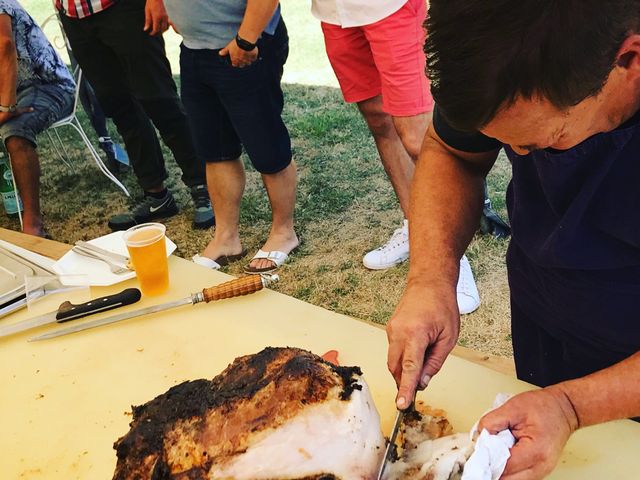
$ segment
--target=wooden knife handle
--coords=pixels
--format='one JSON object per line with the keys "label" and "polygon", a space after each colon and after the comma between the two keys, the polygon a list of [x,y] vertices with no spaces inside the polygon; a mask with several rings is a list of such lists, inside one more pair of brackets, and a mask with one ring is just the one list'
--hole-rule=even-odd
{"label": "wooden knife handle", "polygon": [[203,291],[204,301],[207,302],[251,294],[263,289],[263,279],[258,275],[251,275],[248,276],[232,280],[213,287],[205,288]]}

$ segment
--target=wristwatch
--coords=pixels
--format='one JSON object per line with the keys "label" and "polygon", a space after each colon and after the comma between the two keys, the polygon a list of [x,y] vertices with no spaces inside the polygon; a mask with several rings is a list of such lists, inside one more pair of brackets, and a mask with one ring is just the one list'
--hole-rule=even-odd
{"label": "wristwatch", "polygon": [[7,113],[15,113],[17,109],[17,104],[15,104],[8,106],[0,105],[0,112]]}
{"label": "wristwatch", "polygon": [[249,42],[249,41],[242,38],[241,38],[238,33],[235,38],[235,40],[239,48],[245,51],[251,51],[255,49],[257,45],[256,43]]}

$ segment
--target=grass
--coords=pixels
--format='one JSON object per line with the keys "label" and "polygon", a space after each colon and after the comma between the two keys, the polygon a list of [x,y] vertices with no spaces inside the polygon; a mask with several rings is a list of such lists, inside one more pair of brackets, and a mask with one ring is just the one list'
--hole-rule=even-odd
{"label": "grass", "polygon": [[[373,142],[363,121],[353,106],[344,104],[325,55],[318,22],[309,14],[309,3],[284,0],[282,10],[291,36],[291,54],[285,70],[285,121],[291,133],[295,159],[299,167],[299,189],[296,208],[296,228],[302,240],[301,248],[281,270],[280,291],[305,301],[348,315],[384,324],[392,313],[402,293],[408,268],[407,264],[384,271],[368,271],[361,264],[362,255],[385,241],[402,220],[397,200],[382,168]],[[110,216],[128,208],[141,194],[132,172],[125,173],[121,178],[135,197],[129,201],[97,170],[76,136],[71,131],[63,133],[75,165],[71,170],[60,162],[45,137],[40,138],[39,150],[42,166],[42,204],[49,231],[56,240],[71,243],[109,233],[107,222]],[[508,293],[504,257],[507,243],[487,236],[476,236],[467,252],[481,292],[482,305],[478,311],[463,317],[459,343],[471,348],[503,356],[511,356]],[[211,238],[212,231],[196,231],[191,228],[192,208],[187,188],[179,181],[179,171],[169,151],[164,147],[170,178],[167,183],[176,196],[182,212],[166,222],[168,234],[178,246],[177,255],[187,258],[201,251]],[[242,202],[241,233],[245,245],[251,253],[260,247],[269,230],[270,212],[267,198],[258,174],[246,161],[248,185]],[[501,156],[489,179],[491,199],[504,218],[504,195],[510,174],[508,162]],[[39,22],[51,12],[50,0],[27,0],[22,3]],[[175,65],[178,38],[173,35],[166,37],[168,54]],[[17,230],[19,226],[16,221],[0,214],[0,226]],[[226,268],[229,273],[241,275],[244,261]],[[81,111],[79,116],[91,138],[96,139]]]}

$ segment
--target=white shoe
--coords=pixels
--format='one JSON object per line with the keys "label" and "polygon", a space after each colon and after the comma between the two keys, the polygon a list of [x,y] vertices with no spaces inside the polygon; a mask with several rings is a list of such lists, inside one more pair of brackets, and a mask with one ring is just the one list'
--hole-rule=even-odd
{"label": "white shoe", "polygon": [[460,272],[456,290],[457,296],[457,301],[460,314],[467,314],[476,310],[480,304],[480,299],[479,294],[468,259],[464,254],[460,262]]}
{"label": "white shoe", "polygon": [[366,254],[363,259],[364,267],[375,270],[387,269],[403,262],[409,258],[409,242],[408,221],[405,219],[401,228],[395,230],[389,241],[382,246]]}

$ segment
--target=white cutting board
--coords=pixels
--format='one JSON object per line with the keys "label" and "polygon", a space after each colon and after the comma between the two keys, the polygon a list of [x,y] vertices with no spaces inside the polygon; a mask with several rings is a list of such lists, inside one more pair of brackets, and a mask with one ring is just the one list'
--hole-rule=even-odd
{"label": "white cutting board", "polygon": [[[129,430],[130,406],[144,403],[184,380],[214,377],[237,356],[259,351],[266,346],[295,346],[309,349],[319,354],[331,349],[338,349],[342,365],[361,365],[382,417],[384,433],[388,433],[394,416],[395,385],[386,369],[386,334],[381,328],[337,314],[271,291],[263,291],[253,295],[206,305],[187,306],[150,317],[144,317],[43,342],[27,343],[27,332],[0,343],[0,477],[10,479],[107,479],[112,477],[116,461],[113,442]],[[582,430],[572,438],[552,479],[637,479],[640,468],[640,425],[629,421],[620,421]],[[528,388],[526,384],[460,358],[451,357],[422,398],[428,403],[446,409],[456,431],[467,431],[499,392],[517,392]],[[170,260],[171,288],[166,296],[142,299],[141,303],[124,308],[133,309],[175,299],[230,278],[173,256]],[[137,284],[132,280],[112,287],[91,289],[95,297]],[[283,283],[287,281],[287,270],[281,273]]]}

